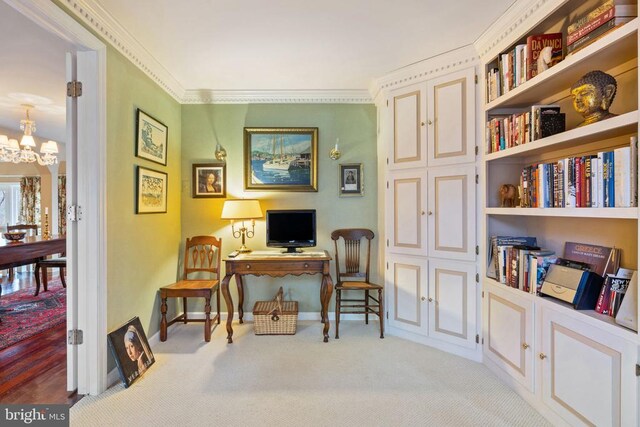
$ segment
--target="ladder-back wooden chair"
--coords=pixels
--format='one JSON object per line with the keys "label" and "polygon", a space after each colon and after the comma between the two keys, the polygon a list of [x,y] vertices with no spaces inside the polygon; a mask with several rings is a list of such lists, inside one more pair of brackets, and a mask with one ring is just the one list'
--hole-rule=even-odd
{"label": "ladder-back wooden chair", "polygon": [[[220,324],[220,293],[219,280],[221,260],[221,250],[222,240],[212,236],[197,236],[186,239],[183,279],[175,283],[160,288],[161,304],[161,313],[160,336],[161,341],[167,341],[167,327],[180,320],[184,323],[191,322],[204,322],[204,337],[206,342],[210,342],[213,323]],[[188,319],[187,298],[203,297],[205,302],[204,308],[205,314],[205,319]],[[183,298],[183,313],[169,322],[166,318],[168,297]],[[217,314],[213,319],[210,318],[211,310],[211,299],[215,291]],[[212,276],[207,279],[189,279],[189,274],[204,273]]]}
{"label": "ladder-back wooden chair", "polygon": [[[16,231],[21,231],[25,232],[29,236],[38,236],[38,225],[34,224],[21,224],[11,225],[7,224],[6,229],[7,227],[7,232]],[[11,282],[14,278],[14,273],[15,269],[11,267],[8,271],[9,275],[9,279]]]}
{"label": "ladder-back wooden chair", "polygon": [[[339,331],[340,317],[342,313],[365,315],[365,323],[369,324],[369,313],[379,316],[380,330],[380,338],[384,338],[383,293],[383,286],[370,282],[369,272],[370,266],[371,240],[374,238],[374,234],[370,229],[355,228],[353,229],[339,229],[332,232],[331,237],[335,245],[335,261],[337,278],[335,287],[336,297],[336,305],[335,338],[339,339]],[[342,291],[364,291],[364,299],[351,299],[343,298]],[[366,238],[366,250],[362,251],[361,240]],[[344,256],[341,260],[339,247],[344,247]],[[362,270],[361,259],[361,253],[364,253],[364,270]],[[370,291],[377,291],[377,298],[370,294]],[[343,238],[343,244],[338,241]]]}

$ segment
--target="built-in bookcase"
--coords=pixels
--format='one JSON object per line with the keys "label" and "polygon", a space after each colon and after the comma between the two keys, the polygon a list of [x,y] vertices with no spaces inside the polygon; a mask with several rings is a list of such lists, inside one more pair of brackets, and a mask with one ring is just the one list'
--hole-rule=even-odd
{"label": "built-in bookcase", "polygon": [[[503,183],[518,186],[522,169],[531,164],[556,161],[569,157],[584,156],[629,145],[631,136],[638,136],[638,34],[639,22],[637,18],[562,60],[556,65],[484,105],[481,124],[482,130],[490,117],[522,111],[535,104],[557,104],[566,115],[566,131],[549,137],[491,153],[486,138],[483,147],[481,178],[483,213],[481,219],[484,243],[483,266],[487,265],[490,237],[495,235],[536,236],[541,247],[553,250],[561,257],[566,241],[589,243],[621,249],[621,267],[638,270],[638,208],[500,208],[499,188]],[[605,425],[638,425],[638,378],[635,371],[638,361],[640,339],[637,332],[618,326],[610,317],[590,311],[576,311],[569,304],[529,294],[507,286],[487,277],[483,270],[483,333],[485,361],[490,368],[502,375],[535,406],[550,417],[574,425],[586,424]],[[484,78],[496,65],[501,53],[524,43],[528,35],[561,31],[566,41],[566,28],[574,18],[592,9],[598,1],[548,1],[533,13],[526,13],[509,37],[483,52]],[[577,127],[583,118],[573,110],[570,86],[591,70],[601,70],[614,76],[618,84],[618,92],[610,110],[619,116],[583,127]],[[583,386],[582,375],[608,385],[607,389]]]}

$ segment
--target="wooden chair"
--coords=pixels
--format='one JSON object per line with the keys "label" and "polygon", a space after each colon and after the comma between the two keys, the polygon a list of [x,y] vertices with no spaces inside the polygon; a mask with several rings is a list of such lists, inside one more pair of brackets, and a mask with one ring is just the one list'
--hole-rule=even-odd
{"label": "wooden chair", "polygon": [[[336,297],[336,314],[335,327],[336,333],[335,338],[339,339],[339,331],[340,317],[342,313],[365,314],[365,323],[369,324],[369,313],[379,316],[380,330],[380,338],[384,338],[383,293],[383,286],[369,282],[371,241],[374,237],[374,233],[368,229],[355,228],[353,229],[339,229],[332,232],[331,237],[335,245],[335,259],[337,278],[335,287]],[[342,291],[364,291],[364,299],[346,299],[342,297]],[[361,242],[362,238],[366,239],[366,249],[364,271],[361,271]],[[344,270],[341,270],[341,261],[339,253],[339,246],[343,246],[345,254],[344,259]],[[371,295],[369,291],[377,291],[377,298]],[[344,240],[344,245],[339,244],[340,237]]]}
{"label": "wooden chair", "polygon": [[44,292],[48,290],[48,274],[47,269],[52,268],[58,268],[61,282],[63,287],[66,288],[65,273],[67,262],[65,255],[59,257],[47,259],[47,258],[37,261],[35,269],[35,275],[37,287],[34,296],[38,296],[42,282]]}
{"label": "wooden chair", "polygon": [[[161,341],[167,341],[167,327],[180,320],[184,323],[191,322],[204,322],[204,335],[206,343],[210,341],[213,322],[220,323],[220,289],[219,282],[221,259],[221,248],[222,240],[211,236],[195,236],[186,240],[183,279],[173,284],[160,288],[161,306],[161,313],[160,336]],[[188,319],[187,298],[191,297],[202,297],[205,301],[205,319]],[[183,298],[183,313],[169,322],[166,318],[168,297]],[[217,313],[213,320],[210,318],[211,308],[211,298],[215,290],[216,295]],[[208,279],[197,279],[191,280],[187,277],[193,273],[209,273],[212,278]]]}
{"label": "wooden chair", "polygon": [[[38,225],[34,224],[21,224],[11,225],[7,224],[7,232],[16,231],[23,231],[27,233],[27,235],[34,236],[38,236]],[[8,271],[9,275],[9,280],[13,282],[15,269],[11,267]]]}

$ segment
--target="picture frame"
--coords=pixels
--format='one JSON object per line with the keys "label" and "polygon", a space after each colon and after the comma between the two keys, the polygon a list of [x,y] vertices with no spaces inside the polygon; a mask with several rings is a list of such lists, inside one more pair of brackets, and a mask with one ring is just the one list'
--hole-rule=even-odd
{"label": "picture frame", "polygon": [[203,163],[192,165],[192,198],[222,198],[226,197],[226,163]]}
{"label": "picture frame", "polygon": [[137,166],[136,189],[136,214],[159,213],[167,213],[167,200],[168,178],[167,173],[146,168],[142,166]]}
{"label": "picture frame", "polygon": [[118,328],[108,334],[108,343],[117,366],[120,377],[126,389],[146,372],[150,366],[154,364],[155,360],[139,318],[136,316]]}
{"label": "picture frame", "polygon": [[244,128],[244,190],[307,192],[318,192],[318,170],[318,127],[308,127],[306,128]]}
{"label": "picture frame", "polygon": [[138,108],[136,111],[136,156],[166,166],[167,162],[168,127],[158,120]]}
{"label": "picture frame", "polygon": [[351,163],[347,164],[339,164],[339,193],[340,197],[361,196],[364,194],[364,188],[363,163]]}

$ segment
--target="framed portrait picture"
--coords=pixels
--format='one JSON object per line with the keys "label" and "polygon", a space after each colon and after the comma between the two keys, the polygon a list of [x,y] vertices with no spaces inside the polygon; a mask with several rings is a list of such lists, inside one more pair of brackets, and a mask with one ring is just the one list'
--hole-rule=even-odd
{"label": "framed portrait picture", "polygon": [[226,163],[208,163],[206,164],[193,164],[192,187],[192,194],[194,198],[217,198],[226,197]]}
{"label": "framed portrait picture", "polygon": [[138,317],[134,317],[119,328],[113,331],[108,334],[108,343],[115,360],[123,384],[127,388],[141,376],[156,361],[149,345],[140,321]]}
{"label": "framed portrait picture", "polygon": [[166,166],[167,160],[168,128],[162,123],[139,109],[137,109],[136,116],[137,123],[136,128],[136,156],[142,158],[147,159]]}
{"label": "framed portrait picture", "polygon": [[317,156],[318,128],[244,128],[244,190],[266,190],[312,192],[317,191]]}
{"label": "framed portrait picture", "polygon": [[363,196],[363,165],[360,163],[356,163],[352,164],[339,164],[339,194],[341,197],[352,196]]}
{"label": "framed portrait picture", "polygon": [[168,177],[167,173],[153,170],[138,166],[137,169],[137,180],[136,213],[140,214],[147,213],[167,213],[167,197]]}

